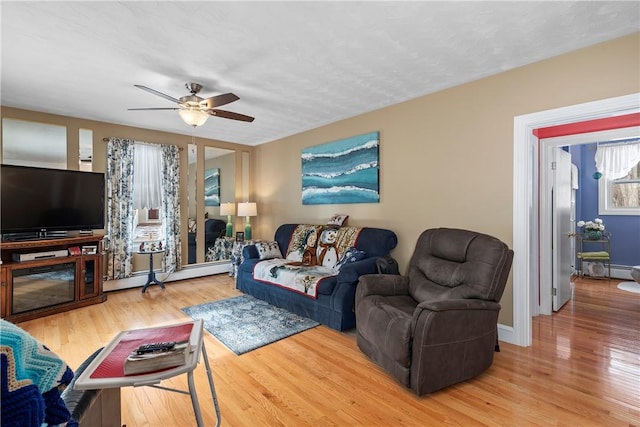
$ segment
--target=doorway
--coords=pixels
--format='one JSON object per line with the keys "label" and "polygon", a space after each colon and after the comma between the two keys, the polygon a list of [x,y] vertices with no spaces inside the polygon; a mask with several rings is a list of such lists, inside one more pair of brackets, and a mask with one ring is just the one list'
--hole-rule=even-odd
{"label": "doorway", "polygon": [[[577,127],[574,134],[556,137],[540,139],[540,165],[548,165],[540,168],[540,184],[541,188],[539,200],[540,206],[540,231],[541,235],[540,244],[540,282],[537,292],[539,303],[538,311],[532,310],[532,312],[538,314],[549,315],[558,308],[554,301],[553,288],[549,284],[553,282],[551,278],[558,266],[551,257],[546,256],[547,252],[544,248],[558,248],[558,244],[566,240],[566,230],[560,232],[564,236],[558,236],[557,224],[552,215],[552,208],[554,201],[552,196],[553,181],[552,177],[553,173],[551,166],[552,162],[556,161],[555,156],[561,147],[570,147],[607,141],[637,137],[640,133],[640,128],[635,126],[593,132],[581,132]],[[565,259],[563,267],[567,268],[563,275],[563,281],[570,274],[568,270],[570,261]],[[571,255],[575,255],[575,250],[571,250]],[[547,231],[548,229],[550,238],[546,237]]]}
{"label": "doorway", "polygon": [[513,327],[500,326],[500,333],[505,341],[522,346],[530,346],[532,339],[532,316],[538,314],[538,304],[537,297],[540,278],[544,267],[539,257],[539,248],[549,247],[550,231],[544,232],[542,223],[538,223],[538,214],[545,218],[547,212],[540,211],[538,166],[540,160],[538,139],[533,133],[536,129],[598,119],[621,117],[640,112],[640,93],[613,98],[514,117],[514,180],[513,247],[515,252],[513,266],[513,304],[514,310]]}

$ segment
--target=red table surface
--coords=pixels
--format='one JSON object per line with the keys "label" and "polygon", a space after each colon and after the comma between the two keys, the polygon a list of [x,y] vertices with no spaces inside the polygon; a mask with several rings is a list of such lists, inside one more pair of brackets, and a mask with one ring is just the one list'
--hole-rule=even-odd
{"label": "red table surface", "polygon": [[193,327],[193,323],[189,323],[181,325],[132,330],[125,333],[115,347],[104,359],[90,376],[90,378],[113,378],[124,377],[124,361],[131,352],[142,344],[155,343],[155,342],[188,341]]}

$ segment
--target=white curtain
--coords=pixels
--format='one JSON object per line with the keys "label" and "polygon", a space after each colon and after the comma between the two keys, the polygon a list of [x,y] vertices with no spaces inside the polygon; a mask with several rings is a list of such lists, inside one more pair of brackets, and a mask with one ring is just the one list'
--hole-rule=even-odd
{"label": "white curtain", "polygon": [[136,143],[134,147],[134,168],[133,168],[135,187],[133,188],[134,194],[133,198],[134,202],[134,209],[154,208],[158,208],[162,206],[162,171],[163,163],[161,145],[141,143]]}
{"label": "white curtain", "polygon": [[640,141],[637,142],[607,145],[607,144],[598,145],[595,157],[597,171],[601,173],[604,178],[612,180],[624,177],[640,162]]}

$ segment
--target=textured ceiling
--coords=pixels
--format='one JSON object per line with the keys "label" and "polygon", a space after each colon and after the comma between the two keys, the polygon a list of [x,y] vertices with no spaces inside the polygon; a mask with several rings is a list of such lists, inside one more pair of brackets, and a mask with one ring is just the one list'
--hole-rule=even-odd
{"label": "textured ceiling", "polygon": [[190,135],[195,131],[183,123],[175,111],[126,111],[136,107],[171,107],[176,104],[132,86],[139,83],[177,98],[189,94],[183,85],[190,80],[204,85],[203,98],[232,91],[241,99],[221,108],[255,117],[253,124],[212,117],[194,132],[197,136],[252,145],[260,144],[383,107],[631,33],[640,31],[640,2],[418,2],[15,2],[1,1],[1,104],[6,106]]}

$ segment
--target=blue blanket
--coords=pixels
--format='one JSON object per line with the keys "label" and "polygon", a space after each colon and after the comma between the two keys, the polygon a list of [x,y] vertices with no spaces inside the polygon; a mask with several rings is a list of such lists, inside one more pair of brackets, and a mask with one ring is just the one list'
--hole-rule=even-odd
{"label": "blue blanket", "polygon": [[71,420],[70,414],[60,396],[63,389],[69,384],[73,377],[73,372],[60,358],[19,327],[9,322],[0,319],[0,344],[1,416],[0,423],[3,427],[12,426],[31,426],[35,427],[50,426],[68,423],[67,426],[72,426],[76,423]]}

